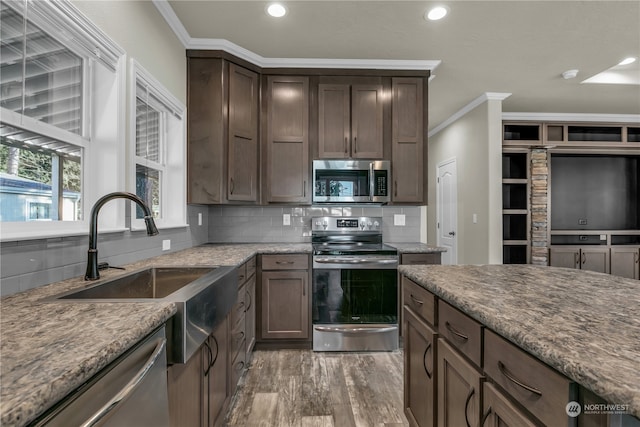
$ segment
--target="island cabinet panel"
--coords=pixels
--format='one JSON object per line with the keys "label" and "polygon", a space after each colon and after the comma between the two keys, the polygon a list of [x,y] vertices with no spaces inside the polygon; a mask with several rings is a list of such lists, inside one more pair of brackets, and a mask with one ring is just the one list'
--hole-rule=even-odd
{"label": "island cabinet panel", "polygon": [[614,275],[634,279],[640,279],[640,249],[637,247],[611,247],[611,274]]}
{"label": "island cabinet panel", "polygon": [[436,347],[437,333],[430,327],[412,310],[405,305],[404,312],[404,362],[405,370],[404,393],[405,414],[412,426],[429,427],[436,427],[436,389],[437,385],[436,368]]}
{"label": "island cabinet panel", "polygon": [[287,202],[310,203],[309,146],[309,78],[297,76],[269,76],[267,80],[266,99],[266,113],[267,117],[265,142],[266,154],[264,161],[265,197],[267,203]]}
{"label": "island cabinet panel", "polygon": [[423,124],[423,78],[392,78],[392,174],[393,182],[392,199],[394,203],[404,202],[411,203],[418,203],[427,201],[424,194],[426,171]]}
{"label": "island cabinet panel", "polygon": [[538,427],[540,424],[533,421],[520,409],[492,385],[486,381],[483,386],[483,410],[482,427]]}
{"label": "island cabinet panel", "polygon": [[544,424],[549,426],[562,425],[568,425],[569,420],[566,411],[566,404],[573,400],[573,382],[493,332],[485,328],[484,337],[485,341],[484,350],[484,369],[487,375],[510,396]]}
{"label": "island cabinet panel", "polygon": [[437,352],[437,383],[438,405],[437,409],[438,427],[450,427],[479,426],[481,421],[481,401],[482,385],[484,378],[482,374],[456,350],[443,339],[439,337]]}
{"label": "island cabinet panel", "polygon": [[483,326],[463,313],[441,300],[438,303],[438,326],[440,335],[445,338],[456,348],[473,362],[477,366],[481,366],[482,348],[482,332]]}
{"label": "island cabinet panel", "polygon": [[319,158],[337,159],[344,158],[382,159],[384,155],[383,138],[383,117],[384,105],[383,86],[378,84],[348,84],[319,84],[318,91],[318,150]]}

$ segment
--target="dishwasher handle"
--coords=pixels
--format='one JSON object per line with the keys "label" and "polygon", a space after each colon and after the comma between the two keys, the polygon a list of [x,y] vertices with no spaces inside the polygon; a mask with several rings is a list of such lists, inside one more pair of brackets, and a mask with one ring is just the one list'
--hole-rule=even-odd
{"label": "dishwasher handle", "polygon": [[141,369],[136,374],[125,386],[120,392],[119,392],[92,416],[83,423],[82,422],[81,427],[90,427],[94,426],[114,409],[118,407],[126,398],[130,396],[143,381],[148,373],[155,364],[165,348],[167,339],[163,338],[158,343],[149,358]]}

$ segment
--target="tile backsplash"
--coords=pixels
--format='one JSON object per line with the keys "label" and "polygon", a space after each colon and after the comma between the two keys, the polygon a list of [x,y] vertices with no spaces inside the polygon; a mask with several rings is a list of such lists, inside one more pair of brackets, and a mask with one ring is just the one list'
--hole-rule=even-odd
{"label": "tile backsplash", "polygon": [[[336,206],[320,207],[316,206],[310,207],[276,207],[210,206],[209,211],[209,241],[219,243],[280,242],[311,242],[311,218],[322,216],[375,216],[383,218],[383,239],[388,242],[420,242],[421,221],[421,208],[413,206],[403,207],[396,206],[390,207],[346,207]],[[405,215],[405,226],[394,226],[394,217],[397,213]],[[284,225],[283,218],[285,214],[290,215],[290,225]]]}

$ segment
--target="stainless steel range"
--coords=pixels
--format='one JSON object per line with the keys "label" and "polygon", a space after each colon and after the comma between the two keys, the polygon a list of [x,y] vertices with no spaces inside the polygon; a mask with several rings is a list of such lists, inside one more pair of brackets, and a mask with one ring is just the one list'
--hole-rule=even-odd
{"label": "stainless steel range", "polygon": [[397,250],[382,243],[382,217],[312,217],[313,266],[312,294],[313,351],[388,351],[398,349],[398,296],[397,273],[398,258]]}

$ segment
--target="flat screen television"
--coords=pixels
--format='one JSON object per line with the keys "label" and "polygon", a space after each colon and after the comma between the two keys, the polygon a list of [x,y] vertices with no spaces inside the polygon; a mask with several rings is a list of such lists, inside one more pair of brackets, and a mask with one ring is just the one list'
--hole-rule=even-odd
{"label": "flat screen television", "polygon": [[596,155],[552,154],[550,167],[551,201],[551,230],[636,230],[640,228],[640,172],[640,156],[624,155]]}

